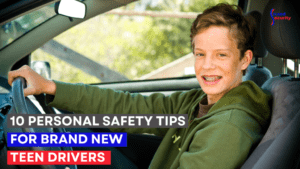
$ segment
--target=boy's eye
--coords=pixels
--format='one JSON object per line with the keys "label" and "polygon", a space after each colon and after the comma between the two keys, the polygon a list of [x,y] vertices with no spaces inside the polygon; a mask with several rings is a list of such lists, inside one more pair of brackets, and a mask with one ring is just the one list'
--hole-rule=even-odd
{"label": "boy's eye", "polygon": [[225,54],[219,54],[219,56],[224,57],[228,55]]}
{"label": "boy's eye", "polygon": [[196,53],[195,56],[204,56],[204,54],[200,53]]}

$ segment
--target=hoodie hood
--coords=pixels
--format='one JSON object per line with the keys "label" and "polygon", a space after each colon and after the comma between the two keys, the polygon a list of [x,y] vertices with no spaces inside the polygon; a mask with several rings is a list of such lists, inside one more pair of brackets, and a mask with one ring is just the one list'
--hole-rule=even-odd
{"label": "hoodie hood", "polygon": [[256,85],[253,81],[245,81],[240,85],[234,88],[224,95],[220,100],[216,102],[208,112],[206,115],[211,116],[221,111],[231,109],[239,109],[244,111],[251,115],[254,119],[258,121],[261,126],[265,126],[270,116],[271,108],[271,102],[272,98],[271,94],[267,91],[262,91],[262,89]]}

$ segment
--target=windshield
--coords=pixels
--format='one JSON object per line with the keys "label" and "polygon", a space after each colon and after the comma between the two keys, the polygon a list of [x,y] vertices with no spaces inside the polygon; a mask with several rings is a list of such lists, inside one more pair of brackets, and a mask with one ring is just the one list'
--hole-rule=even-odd
{"label": "windshield", "polygon": [[11,43],[15,40],[23,35],[27,32],[33,29],[39,25],[43,23],[50,18],[56,15],[55,11],[54,10],[54,4],[51,4],[40,9],[32,12],[28,14],[22,16],[10,22],[0,25],[0,39],[1,37],[0,46],[0,50]]}

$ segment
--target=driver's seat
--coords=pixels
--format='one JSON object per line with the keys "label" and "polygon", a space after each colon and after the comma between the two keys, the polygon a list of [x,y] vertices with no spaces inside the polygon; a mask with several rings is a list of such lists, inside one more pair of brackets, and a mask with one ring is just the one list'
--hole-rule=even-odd
{"label": "driver's seat", "polygon": [[[252,168],[259,169],[289,169],[300,168],[300,87],[300,81],[298,71],[298,62],[300,50],[300,39],[299,35],[300,21],[296,8],[297,4],[296,1],[280,0],[270,0],[264,10],[261,25],[261,34],[263,42],[268,51],[273,54],[273,55],[284,59],[284,72],[279,76],[271,78],[263,84],[262,88],[272,93],[273,97],[272,115],[270,125],[265,135],[259,144],[247,160],[242,167],[242,169],[248,169]],[[294,59],[295,63],[295,73],[294,77],[287,75],[286,59]],[[292,18],[289,20],[271,20],[275,13],[273,12],[285,14],[288,17]]]}

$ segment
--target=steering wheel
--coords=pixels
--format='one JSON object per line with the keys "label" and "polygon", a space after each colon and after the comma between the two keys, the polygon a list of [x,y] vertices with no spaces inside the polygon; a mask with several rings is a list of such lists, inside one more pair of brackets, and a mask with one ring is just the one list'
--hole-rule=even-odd
{"label": "steering wheel", "polygon": [[[1,115],[12,114],[42,114],[36,107],[29,99],[24,97],[24,93],[23,88],[25,88],[26,82],[25,84],[25,79],[21,77],[19,77],[14,80],[12,84],[12,88],[11,92],[7,94],[4,100],[2,99],[1,109],[2,110],[6,109],[2,107],[11,107],[9,111],[5,113],[1,111]],[[3,140],[7,142],[7,132],[20,132],[18,133],[27,132],[46,132],[53,133],[53,129],[51,128],[7,128],[7,118],[6,118],[3,123],[3,128],[5,140]],[[34,168],[51,169],[77,169],[77,165],[30,165],[32,166],[24,165],[20,165],[19,168],[23,169],[27,168],[36,169]],[[56,150],[60,151],[63,150],[67,150],[72,151],[72,147],[7,147],[8,150],[38,150],[45,151]],[[63,129],[59,129],[61,130],[56,129],[55,131],[62,132],[66,131]],[[7,168],[12,168],[7,165],[6,164]]]}

